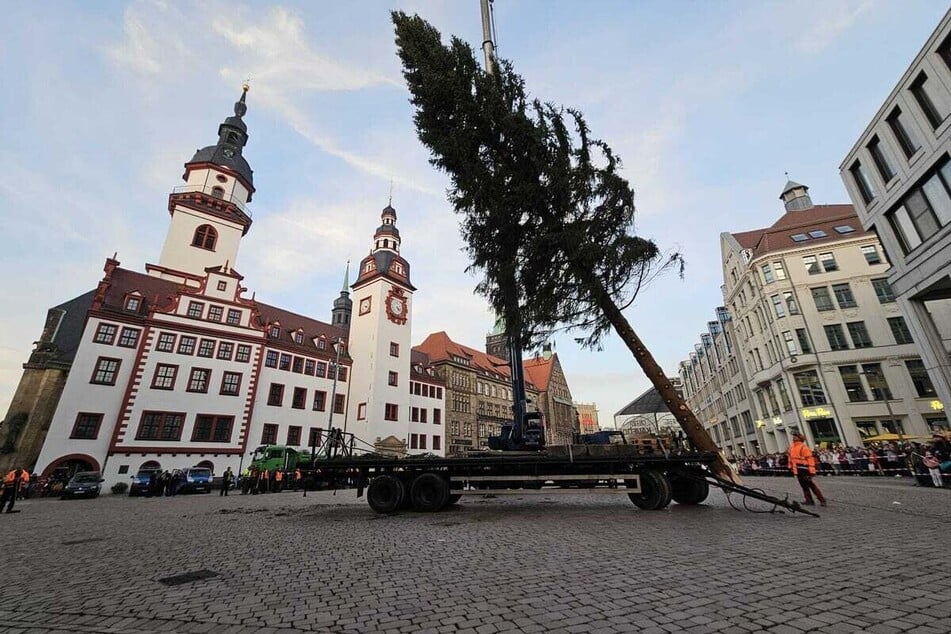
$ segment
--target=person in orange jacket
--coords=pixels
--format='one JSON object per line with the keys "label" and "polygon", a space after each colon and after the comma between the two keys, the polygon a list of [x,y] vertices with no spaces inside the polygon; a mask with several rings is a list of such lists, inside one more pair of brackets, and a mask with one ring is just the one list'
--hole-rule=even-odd
{"label": "person in orange jacket", "polygon": [[16,467],[5,475],[3,482],[3,493],[0,499],[0,512],[2,512],[4,504],[7,504],[7,513],[14,513],[14,505],[20,489],[28,484],[30,478],[28,472],[20,467]]}
{"label": "person in orange jacket", "polygon": [[273,492],[281,492],[283,487],[283,482],[284,472],[281,470],[275,470],[274,474],[273,485]]}
{"label": "person in orange jacket", "polygon": [[816,459],[810,448],[806,446],[804,436],[796,431],[793,435],[793,443],[788,452],[788,461],[790,469],[798,481],[803,491],[806,505],[815,505],[813,498],[814,493],[821,506],[827,506],[827,500],[812,478],[816,475]]}

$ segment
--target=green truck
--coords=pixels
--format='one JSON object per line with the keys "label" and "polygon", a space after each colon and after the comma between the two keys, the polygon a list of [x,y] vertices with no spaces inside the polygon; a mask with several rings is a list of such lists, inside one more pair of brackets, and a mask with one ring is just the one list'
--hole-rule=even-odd
{"label": "green truck", "polygon": [[264,445],[254,449],[250,466],[251,470],[262,470],[271,471],[278,470],[288,472],[294,471],[295,469],[309,467],[311,460],[311,452],[307,449],[294,448],[282,445]]}

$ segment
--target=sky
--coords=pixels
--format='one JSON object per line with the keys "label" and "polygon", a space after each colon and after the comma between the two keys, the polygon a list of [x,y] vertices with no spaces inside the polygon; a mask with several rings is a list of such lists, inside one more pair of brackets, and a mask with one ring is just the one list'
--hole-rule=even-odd
{"label": "sky", "polygon": [[[481,349],[494,320],[483,299],[475,295],[457,219],[446,199],[447,177],[433,169],[412,125],[413,111],[396,56],[390,9],[420,14],[442,32],[482,46],[479,0],[256,2],[134,0],[130,2],[5,2],[0,27],[0,378],[0,414],[7,409],[48,309],[96,287],[106,258],[116,254],[123,267],[140,271],[158,259],[168,226],[167,198],[197,148],[215,143],[218,124],[231,113],[244,79],[249,78],[246,157],[254,171],[253,223],[234,265],[259,300],[327,322],[342,285],[347,259],[357,262],[368,253],[381,210],[391,196],[414,286],[413,342],[444,329],[458,343]],[[778,197],[788,176],[807,185],[816,204],[848,203],[837,167],[948,9],[937,0],[725,1],[494,0],[498,55],[513,61],[533,97],[582,110],[594,134],[613,146],[636,193],[636,232],[686,257],[685,277],[669,274],[642,292],[625,314],[663,368],[673,376],[722,302],[719,234],[769,226],[784,212]],[[650,387],[627,348],[613,333],[598,351],[580,349],[570,334],[552,341],[576,402],[596,403],[602,425],[612,425],[614,413]]]}

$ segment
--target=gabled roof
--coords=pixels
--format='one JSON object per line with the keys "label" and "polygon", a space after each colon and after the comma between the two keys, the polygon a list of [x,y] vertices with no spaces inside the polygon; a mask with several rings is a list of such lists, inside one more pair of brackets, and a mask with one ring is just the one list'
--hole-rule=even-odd
{"label": "gabled roof", "polygon": [[[872,234],[864,230],[853,206],[848,204],[818,205],[808,209],[787,212],[770,227],[731,234],[743,249],[751,249],[754,258],[768,253],[797,248],[804,248],[820,243],[830,243],[840,239],[853,238]],[[818,230],[825,232],[826,237],[814,238],[799,242],[793,240],[791,236]],[[849,225],[855,230],[846,234],[839,234],[834,228],[842,225]]]}
{"label": "gabled roof", "polygon": [[526,379],[530,380],[540,391],[547,391],[556,359],[556,357],[553,353],[549,358],[537,357],[524,361],[523,363]]}
{"label": "gabled roof", "polygon": [[616,413],[614,416],[659,413],[671,413],[663,398],[655,388],[651,387]]}
{"label": "gabled roof", "polygon": [[[453,356],[467,359],[470,367],[507,378],[511,376],[508,362],[503,359],[455,342],[448,335],[444,330],[427,336],[423,342],[413,348],[429,356],[430,362],[451,361]],[[526,371],[526,388],[538,389],[536,384],[528,377]]]}

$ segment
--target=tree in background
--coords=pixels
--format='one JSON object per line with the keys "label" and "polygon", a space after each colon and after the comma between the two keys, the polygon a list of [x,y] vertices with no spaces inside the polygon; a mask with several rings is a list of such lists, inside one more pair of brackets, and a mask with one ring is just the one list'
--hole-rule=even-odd
{"label": "tree in background", "polygon": [[[527,97],[524,81],[509,61],[499,60],[493,73],[484,73],[471,46],[456,37],[444,46],[438,31],[420,17],[393,12],[398,51],[416,112],[414,118],[419,138],[431,151],[431,163],[450,175],[449,199],[458,214],[471,263],[468,269],[483,274],[476,288],[505,322],[508,335],[524,349],[535,348],[558,329],[582,334],[575,340],[587,348],[597,348],[612,328],[624,341],[697,450],[719,452],[715,444],[621,312],[630,306],[640,289],[671,267],[684,268],[680,253],[662,253],[653,241],[634,235],[634,194],[627,180],[619,174],[620,160],[604,141],[593,138],[581,113]],[[713,468],[720,477],[736,480],[732,470],[721,455]]]}

